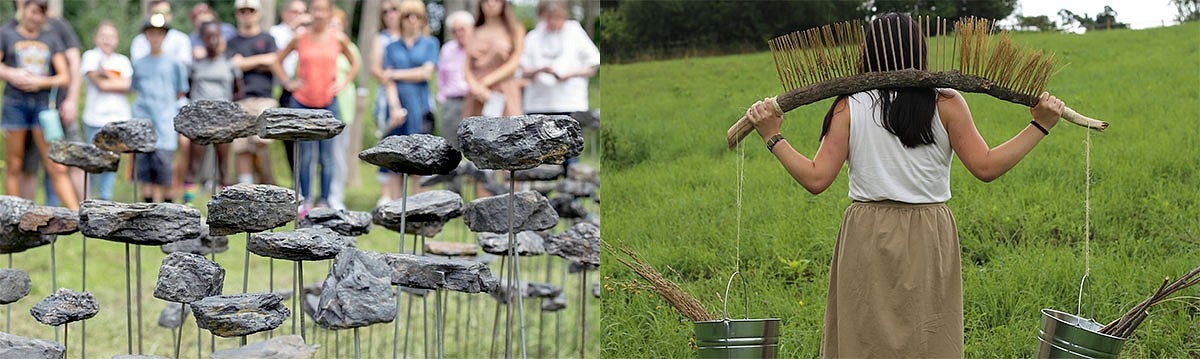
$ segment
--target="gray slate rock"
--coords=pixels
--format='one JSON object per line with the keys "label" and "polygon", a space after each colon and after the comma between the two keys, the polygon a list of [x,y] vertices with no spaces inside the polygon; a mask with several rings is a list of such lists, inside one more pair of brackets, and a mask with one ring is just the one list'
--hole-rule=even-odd
{"label": "gray slate rock", "polygon": [[596,184],[600,183],[598,172],[594,167],[585,163],[576,162],[570,165],[567,170],[567,178],[577,181],[588,182]]}
{"label": "gray slate rock", "polygon": [[[545,254],[546,250],[544,246],[544,238],[536,232],[530,231],[518,232],[516,238],[517,246],[516,250],[518,256],[535,256]],[[482,250],[486,253],[503,256],[507,256],[509,251],[508,243],[509,239],[507,234],[499,234],[486,232],[482,232],[477,235],[477,240]]]}
{"label": "gray slate rock", "polygon": [[66,349],[64,345],[47,340],[26,338],[14,335],[8,333],[0,332],[0,358],[43,359],[59,359],[64,358]]}
{"label": "gray slate rock", "polygon": [[200,214],[198,210],[183,205],[170,203],[122,203],[99,200],[87,200],[82,203],[80,211],[81,231],[85,236],[119,242],[142,245],[162,245],[173,242],[200,237]]}
{"label": "gray slate rock", "polygon": [[433,241],[425,241],[423,248],[425,253],[436,256],[457,257],[461,257],[465,256],[472,257],[478,255],[479,247],[475,244],[455,242]]}
{"label": "gray slate rock", "polygon": [[215,253],[222,253],[229,249],[227,236],[216,236],[210,235],[208,225],[201,221],[200,236],[195,238],[173,242],[161,246],[162,251],[167,254],[178,252],[190,253],[205,256]]}
{"label": "gray slate rock", "polygon": [[282,226],[297,218],[298,206],[294,191],[279,186],[262,184],[237,184],[223,188],[208,204],[208,217],[206,222],[210,227],[210,235],[228,235],[243,232],[259,232]]}
{"label": "gray slate rock", "polygon": [[111,122],[102,127],[96,134],[92,142],[98,149],[120,153],[146,153],[154,151],[157,138],[152,122],[144,119],[134,119],[136,120]]}
{"label": "gray slate rock", "polygon": [[[521,281],[517,283],[517,293],[527,298],[545,298],[549,299],[563,294],[562,288],[549,284],[545,283]],[[488,292],[493,298],[503,303],[508,303],[510,290],[507,280],[503,280],[492,290]]]}
{"label": "gray slate rock", "polygon": [[548,181],[556,179],[563,176],[565,172],[561,164],[544,164],[528,169],[514,171],[509,177],[513,178],[517,181]]}
{"label": "gray slate rock", "polygon": [[301,228],[291,232],[266,232],[252,234],[247,245],[249,251],[261,256],[296,261],[314,261],[334,258],[347,244],[338,233],[323,227]]}
{"label": "gray slate rock", "polygon": [[554,312],[559,311],[566,308],[568,303],[566,298],[565,293],[560,293],[559,295],[552,298],[543,298],[541,305],[541,310],[547,312]]}
{"label": "gray slate rock", "polygon": [[61,288],[32,307],[29,313],[38,321],[49,326],[56,326],[93,317],[99,311],[99,306],[92,294],[86,291],[81,293],[65,288]]}
{"label": "gray slate rock", "polygon": [[258,116],[259,136],[265,139],[275,139],[301,141],[314,141],[332,138],[340,133],[345,127],[344,123],[335,118],[333,113],[324,109],[319,110],[287,108],[272,108],[264,111]]}
{"label": "gray slate rock", "polygon": [[382,254],[377,257],[391,268],[390,279],[392,284],[404,287],[426,289],[446,289],[459,292],[470,293],[488,292],[498,283],[498,279],[493,275],[487,265],[472,261],[406,254]]}
{"label": "gray slate rock", "polygon": [[320,227],[328,228],[341,235],[346,236],[359,236],[369,233],[372,223],[372,218],[371,213],[328,208],[314,208],[307,212],[306,216],[300,219],[298,226],[301,228]]}
{"label": "gray slate rock", "polygon": [[555,190],[560,193],[574,197],[595,197],[598,187],[595,183],[575,180],[569,178],[560,182]]}
{"label": "gray slate rock", "polygon": [[462,156],[460,152],[451,147],[444,137],[423,134],[389,136],[379,141],[377,145],[362,151],[358,155],[359,159],[386,169],[399,173],[406,173],[412,175],[424,175],[449,174],[457,168]]}
{"label": "gray slate rock", "polygon": [[220,350],[210,354],[209,359],[308,359],[314,357],[318,347],[306,344],[299,335],[278,336],[268,340],[249,344],[239,348]]}
{"label": "gray slate rock", "polygon": [[125,354],[123,355],[116,355],[110,358],[113,359],[170,359],[162,356],[150,355],[133,355]]}
{"label": "gray slate rock", "polygon": [[393,200],[375,208],[372,213],[374,223],[394,231],[401,231],[400,223],[403,217],[406,221],[404,232],[424,235],[431,237],[440,231],[445,222],[462,214],[463,203],[461,196],[454,192],[443,190],[434,190],[416,194],[408,197],[406,211],[401,211],[404,204],[402,199]]}
{"label": "gray slate rock", "polygon": [[48,244],[54,240],[53,236],[21,230],[20,225],[22,216],[36,205],[30,200],[14,196],[0,195],[0,254],[17,253],[32,248]]}
{"label": "gray slate rock", "polygon": [[568,158],[577,156],[583,149],[582,130],[577,121],[567,116],[526,115],[507,117],[470,117],[463,120],[457,132],[464,156],[474,162],[479,168],[488,169],[520,170],[532,168],[542,164],[559,164]]}
{"label": "gray slate rock", "polygon": [[230,337],[246,335],[274,329],[283,323],[292,313],[282,305],[283,298],[277,293],[259,293],[257,294],[239,294],[215,296],[208,297],[191,303],[192,312],[196,319],[199,327],[210,331],[215,335],[223,337]]}
{"label": "gray slate rock", "polygon": [[31,289],[31,281],[28,273],[23,270],[10,268],[2,268],[0,271],[0,304],[8,304],[13,303],[28,295]]}
{"label": "gray slate rock", "polygon": [[115,172],[118,168],[120,157],[118,153],[100,149],[94,145],[80,142],[61,141],[50,142],[48,157],[53,161],[60,164],[81,169],[89,173]]}
{"label": "gray slate rock", "polygon": [[[558,215],[551,206],[548,199],[540,193],[532,191],[516,192],[512,213],[512,224],[514,232],[544,230],[552,228],[557,225],[559,219]],[[463,212],[463,218],[468,227],[475,232],[509,233],[509,203],[511,194],[476,199],[467,204]]]}
{"label": "gray slate rock", "polygon": [[570,261],[580,263],[594,269],[600,266],[600,230],[598,226],[588,222],[582,222],[573,226],[566,231],[556,236],[550,236],[545,239],[545,247],[548,254],[559,256]]}
{"label": "gray slate rock", "polygon": [[389,267],[373,255],[357,249],[345,248],[334,260],[333,267],[323,284],[315,321],[324,329],[348,329],[372,324],[389,322],[395,319],[397,313],[393,301]]}
{"label": "gray slate rock", "polygon": [[18,228],[27,232],[37,232],[43,234],[66,235],[78,232],[79,220],[78,212],[62,207],[36,206],[25,212],[21,217]]}
{"label": "gray slate rock", "polygon": [[600,114],[599,110],[592,110],[588,111],[579,111],[570,113],[571,117],[579,122],[580,126],[587,128],[600,128]]}
{"label": "gray slate rock", "polygon": [[182,252],[177,252],[166,255],[159,269],[159,277],[154,292],[154,297],[176,303],[190,303],[211,296],[218,295],[222,292],[225,272],[218,264],[199,255]]}
{"label": "gray slate rock", "polygon": [[185,317],[190,311],[187,304],[173,303],[168,303],[160,313],[157,323],[159,327],[168,328],[177,328],[181,327]]}
{"label": "gray slate rock", "polygon": [[552,207],[561,219],[572,219],[583,218],[588,214],[581,204],[573,197],[565,195],[560,195],[549,200]]}
{"label": "gray slate rock", "polygon": [[600,298],[601,293],[600,288],[601,290],[601,286],[599,281],[598,281],[596,282],[595,282],[592,288],[592,293],[595,298]]}
{"label": "gray slate rock", "polygon": [[238,138],[249,137],[257,134],[257,119],[249,115],[242,106],[230,101],[216,100],[195,100],[182,107],[174,118],[174,127],[177,132],[190,139],[192,143],[203,145],[228,143]]}

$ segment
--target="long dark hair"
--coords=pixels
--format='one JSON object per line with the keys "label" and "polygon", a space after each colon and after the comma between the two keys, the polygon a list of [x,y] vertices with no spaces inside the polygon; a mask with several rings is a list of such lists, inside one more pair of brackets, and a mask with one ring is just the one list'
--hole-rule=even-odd
{"label": "long dark hair", "polygon": [[[503,0],[504,4],[501,11],[501,16],[504,20],[506,29],[511,33],[513,28],[520,25],[513,12],[512,7],[508,0]],[[483,11],[483,4],[484,0],[477,1],[475,28],[477,28],[486,23],[486,16]]]}
{"label": "long dark hair", "polygon": [[[921,70],[927,70],[927,46],[925,37],[918,25],[913,22],[909,16],[902,14],[890,13],[878,17],[870,23],[864,33],[860,63],[863,72],[893,71],[910,68]],[[905,87],[879,89],[880,94],[877,103],[881,107],[882,121],[881,126],[897,137],[905,147],[912,148],[935,143],[932,127],[932,118],[935,112],[938,93],[937,89]],[[831,106],[825,117],[821,135],[822,139],[828,132],[836,104],[848,96],[839,96]]]}

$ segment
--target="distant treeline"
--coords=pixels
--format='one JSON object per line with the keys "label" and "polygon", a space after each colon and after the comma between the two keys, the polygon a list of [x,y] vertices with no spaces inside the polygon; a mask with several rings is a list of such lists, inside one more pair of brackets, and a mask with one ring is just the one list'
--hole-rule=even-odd
{"label": "distant treeline", "polygon": [[667,0],[613,0],[602,2],[598,42],[606,63],[614,63],[688,56],[760,51],[767,48],[767,40],[783,34],[840,21],[867,18],[874,14],[894,12],[943,17],[953,21],[959,18],[971,16],[999,19],[1007,17],[1013,12],[1017,0],[827,1]]}

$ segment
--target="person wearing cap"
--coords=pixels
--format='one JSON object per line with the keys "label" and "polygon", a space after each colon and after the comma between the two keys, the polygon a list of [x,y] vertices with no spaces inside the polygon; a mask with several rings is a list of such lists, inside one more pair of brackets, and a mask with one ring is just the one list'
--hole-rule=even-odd
{"label": "person wearing cap", "polygon": [[155,151],[137,156],[135,160],[137,169],[136,177],[146,190],[142,199],[146,202],[164,201],[173,202],[170,188],[173,176],[172,165],[175,153],[179,146],[179,136],[174,129],[174,117],[178,110],[179,99],[184,98],[189,90],[188,75],[186,67],[175,57],[164,52],[164,42],[170,30],[165,14],[155,13],[144,23],[142,34],[149,46],[149,54],[133,61],[133,78],[131,88],[136,94],[132,110],[133,118],[140,119],[149,119],[153,124],[157,137]]}
{"label": "person wearing cap", "polygon": [[[275,83],[270,67],[276,56],[277,46],[273,36],[261,30],[260,21],[262,5],[260,0],[235,0],[237,27],[237,34],[229,41],[226,55],[230,57],[231,62],[243,72],[244,92],[245,96],[237,101],[251,116],[258,116],[263,110],[280,106],[271,95]],[[232,149],[235,154],[235,165],[239,183],[275,184],[270,159],[269,140],[260,139],[257,135],[246,138],[239,138],[232,143]]]}
{"label": "person wearing cap", "polygon": [[[164,53],[178,61],[185,66],[190,65],[193,59],[191,49],[191,41],[188,35],[176,29],[169,29],[165,37],[162,45],[162,49]],[[136,61],[150,53],[150,46],[144,34],[139,34],[131,41],[130,48],[130,56],[131,60]],[[151,15],[159,14],[164,17],[166,24],[170,24],[172,20],[172,14],[171,3],[166,0],[150,0],[148,8]]]}

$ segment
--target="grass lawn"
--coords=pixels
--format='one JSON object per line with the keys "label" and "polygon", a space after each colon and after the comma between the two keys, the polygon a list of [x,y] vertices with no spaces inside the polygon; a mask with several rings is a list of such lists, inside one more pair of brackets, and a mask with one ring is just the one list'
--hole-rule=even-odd
{"label": "grass lawn", "polygon": [[[1091,134],[1091,239],[1084,239],[1085,132],[1082,128],[1063,122],[1017,167],[994,183],[977,182],[958,161],[952,166],[952,199],[947,203],[957,218],[962,249],[967,357],[1032,357],[1036,351],[1040,308],[1051,308],[1074,313],[1088,257],[1091,271],[1082,294],[1082,314],[1107,324],[1152,293],[1164,277],[1176,277],[1200,265],[1200,156],[1198,115],[1200,107],[1200,22],[1145,30],[1101,31],[1084,35],[1049,33],[1014,34],[1016,43],[1056,51],[1068,65],[1046,87],[1077,111],[1112,123],[1107,132]],[[741,295],[748,295],[750,318],[782,317],[780,357],[817,357],[831,256],[842,213],[849,203],[845,173],[823,195],[812,196],[791,179],[754,133],[745,142],[745,174],[740,229],[737,223],[736,152],[725,150],[725,131],[756,99],[781,93],[770,53],[603,66],[606,121],[603,130],[607,192],[604,240],[629,246],[717,314],[740,240],[741,269],[749,284],[748,294],[733,290],[730,313],[742,313]],[[694,357],[692,325],[607,254],[602,273],[605,289],[602,355],[613,357]],[[1182,292],[1192,298],[1156,306],[1122,351],[1128,357],[1197,357],[1200,351],[1200,287]],[[992,147],[1021,131],[1030,117],[1028,109],[982,95],[966,95],[979,130]],[[819,125],[831,99],[789,112],[783,131],[800,152],[811,156],[818,146]]]}

